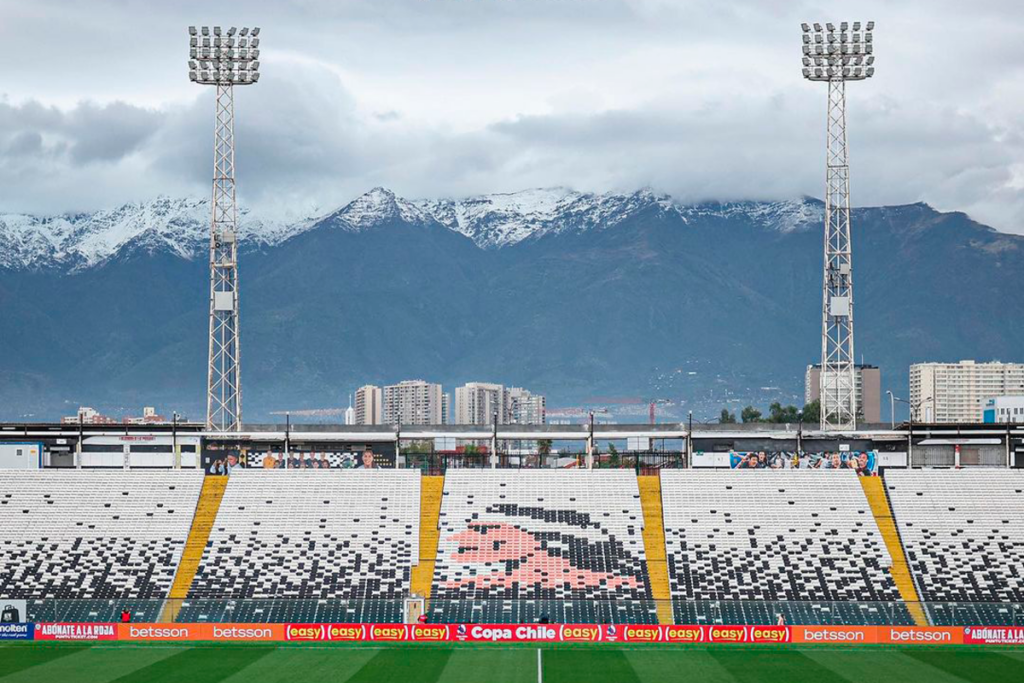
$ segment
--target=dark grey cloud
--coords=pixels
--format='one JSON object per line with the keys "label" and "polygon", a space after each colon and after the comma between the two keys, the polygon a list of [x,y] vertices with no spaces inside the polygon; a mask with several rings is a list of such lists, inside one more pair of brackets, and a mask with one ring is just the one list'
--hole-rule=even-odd
{"label": "dark grey cloud", "polygon": [[261,23],[264,28],[264,78],[257,86],[237,90],[238,190],[245,201],[276,209],[340,204],[373,185],[387,185],[408,196],[455,195],[561,184],[585,190],[630,190],[645,184],[685,200],[821,196],[824,158],[825,89],[799,79],[799,22],[809,19],[876,19],[879,73],[872,81],[851,85],[849,113],[853,198],[858,205],[926,201],[944,210],[959,209],[1002,229],[1024,233],[1024,134],[1019,113],[1024,103],[1024,26],[1014,1],[975,2],[969,7],[952,0],[866,1],[855,8],[862,16],[838,17],[826,0],[717,2],[712,0],[518,0],[514,2],[371,0],[220,3],[109,0],[87,3],[35,0],[30,13],[13,0],[0,0],[0,61],[9,65],[0,102],[0,181],[7,190],[2,210],[52,211],[87,209],[169,193],[207,193],[212,162],[213,92],[191,85],[184,76],[185,26],[203,22]]}
{"label": "dark grey cloud", "polygon": [[54,164],[54,170],[77,167],[94,162],[116,163],[139,149],[142,144],[156,132],[165,120],[163,113],[119,102],[101,106],[88,102],[82,103],[67,111],[54,107],[45,107],[35,100],[19,105],[0,103],[0,137],[10,154],[21,156],[31,153],[38,156],[40,162],[48,161]]}

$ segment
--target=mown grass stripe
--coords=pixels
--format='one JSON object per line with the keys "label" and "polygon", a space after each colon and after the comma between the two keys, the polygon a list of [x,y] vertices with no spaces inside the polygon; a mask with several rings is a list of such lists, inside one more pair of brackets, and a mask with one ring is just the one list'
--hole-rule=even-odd
{"label": "mown grass stripe", "polygon": [[847,683],[849,679],[811,659],[802,652],[793,650],[760,651],[744,649],[709,649],[709,654],[740,683]]}
{"label": "mown grass stripe", "polygon": [[89,649],[90,645],[64,644],[45,645],[34,643],[27,643],[7,648],[0,659],[0,679],[16,672],[45,664],[52,661]]}
{"label": "mown grass stripe", "polygon": [[277,647],[271,654],[256,661],[227,678],[223,683],[267,683],[300,681],[300,683],[341,683],[345,681],[362,667],[376,654],[378,650],[362,649],[325,649],[315,650],[308,648]]}
{"label": "mown grass stripe", "polygon": [[[527,650],[520,649],[489,650],[454,648],[438,683],[476,683],[483,680],[489,683],[536,683],[536,649]],[[544,651],[543,656],[548,657],[551,651]]]}
{"label": "mown grass stripe", "polygon": [[926,683],[965,683],[964,679],[941,670],[928,666],[898,650],[865,649],[847,646],[843,646],[849,649],[806,650],[805,655],[822,665],[853,681],[876,681],[883,672],[885,680],[913,683],[919,681]]}
{"label": "mown grass stripe", "polygon": [[141,648],[133,650],[111,650],[93,646],[61,658],[3,677],[3,683],[37,683],[41,681],[84,683],[105,683],[181,651],[187,646],[171,649]]}
{"label": "mown grass stripe", "polygon": [[618,683],[642,683],[623,651],[619,650],[546,650],[543,655],[543,675],[544,683],[563,683],[597,681],[614,681]]}
{"label": "mown grass stripe", "polygon": [[659,683],[663,681],[688,681],[704,683],[734,683],[735,679],[706,650],[689,649],[659,649],[629,650],[625,653],[638,677],[644,683]]}
{"label": "mown grass stripe", "polygon": [[911,650],[904,652],[907,656],[968,681],[980,683],[1018,683],[1024,679],[1024,667],[1019,660],[996,652],[984,652],[961,650],[947,650],[937,648],[933,650]]}
{"label": "mown grass stripe", "polygon": [[190,648],[131,672],[116,679],[114,683],[210,683],[219,682],[273,652],[274,648],[270,647],[258,648]]}
{"label": "mown grass stripe", "polygon": [[421,649],[413,650],[400,647],[379,651],[361,668],[346,683],[436,683],[440,678],[452,654],[452,649]]}

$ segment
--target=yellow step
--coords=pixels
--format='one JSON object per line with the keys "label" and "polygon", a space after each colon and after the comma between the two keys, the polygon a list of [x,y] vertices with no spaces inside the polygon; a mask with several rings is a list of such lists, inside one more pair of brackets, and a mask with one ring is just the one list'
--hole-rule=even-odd
{"label": "yellow step", "polygon": [[660,477],[656,475],[637,477],[644,519],[643,535],[648,572],[652,596],[656,601],[659,624],[673,624],[673,618],[667,566],[665,537],[663,519]]}
{"label": "yellow step", "polygon": [[421,480],[421,505],[419,539],[419,554],[418,563],[411,569],[410,593],[429,600],[439,538],[439,516],[443,494],[444,476],[423,476]]}
{"label": "yellow step", "polygon": [[180,610],[181,601],[186,598],[198,569],[218,512],[229,478],[225,476],[211,476],[205,476],[189,534],[166,602],[162,611],[160,622],[173,622]]}
{"label": "yellow step", "polygon": [[860,477],[859,479],[893,563],[890,569],[890,573],[916,625],[921,626],[928,626],[928,621],[919,599],[913,579],[906,561],[906,555],[897,530],[888,498],[885,492],[883,477]]}

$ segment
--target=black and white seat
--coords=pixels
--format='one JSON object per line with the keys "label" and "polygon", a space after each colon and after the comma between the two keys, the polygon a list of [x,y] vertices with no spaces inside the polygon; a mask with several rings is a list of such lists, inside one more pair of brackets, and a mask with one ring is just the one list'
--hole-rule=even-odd
{"label": "black and white seat", "polygon": [[432,620],[447,622],[530,622],[546,615],[552,622],[581,623],[656,623],[656,610],[652,601],[642,535],[643,517],[636,477],[632,471],[497,470],[483,471],[448,470],[439,520],[439,540],[430,605]]}
{"label": "black and white seat", "polygon": [[231,474],[208,544],[178,621],[401,621],[402,599],[408,595],[411,567],[419,558],[420,474],[414,470],[241,470]]}
{"label": "black and white seat", "polygon": [[840,624],[909,623],[909,616],[888,570],[892,562],[855,472],[813,470],[700,472],[691,470],[670,470],[661,472],[669,579],[676,623],[774,623],[781,612],[789,623],[835,623]]}
{"label": "black and white seat", "polygon": [[38,620],[68,620],[93,621],[114,620],[124,607],[133,611],[135,620],[155,620],[171,586],[188,534],[202,485],[203,473],[182,471],[43,471],[0,471],[0,598],[29,599],[29,617]]}
{"label": "black and white seat", "polygon": [[931,621],[938,625],[1009,625],[1024,623],[1024,473],[1017,470],[930,470],[888,471],[885,477],[886,488],[920,598],[925,603]]}

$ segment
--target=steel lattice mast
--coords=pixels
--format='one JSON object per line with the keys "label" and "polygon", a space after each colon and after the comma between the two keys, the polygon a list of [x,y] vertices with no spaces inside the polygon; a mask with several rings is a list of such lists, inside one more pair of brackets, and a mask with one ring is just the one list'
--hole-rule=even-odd
{"label": "steel lattice mast", "polygon": [[259,28],[237,30],[233,26],[224,33],[220,27],[189,27],[190,43],[189,77],[192,82],[216,86],[216,98],[210,254],[210,305],[207,407],[207,428],[220,431],[237,431],[241,428],[242,412],[240,370],[238,266],[237,259],[237,216],[234,165],[234,86],[254,84],[259,80]]}
{"label": "steel lattice mast", "polygon": [[835,24],[803,24],[803,76],[809,80],[828,82],[826,179],[824,241],[820,397],[821,429],[855,429],[859,409],[856,398],[856,375],[854,347],[853,286],[845,85],[847,81],[863,80],[874,75],[873,36],[874,22],[867,22],[862,33],[860,22],[854,22],[851,33],[848,22],[842,22],[837,32]]}

